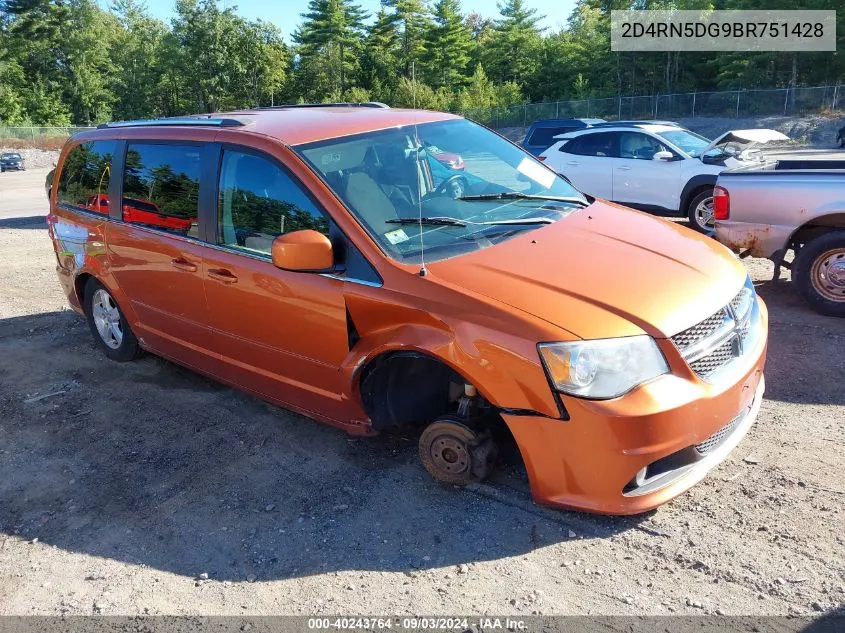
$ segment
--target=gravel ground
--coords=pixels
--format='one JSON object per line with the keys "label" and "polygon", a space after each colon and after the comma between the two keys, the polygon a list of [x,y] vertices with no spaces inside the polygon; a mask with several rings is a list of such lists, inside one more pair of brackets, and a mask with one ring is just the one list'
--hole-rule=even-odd
{"label": "gravel ground", "polygon": [[[19,211],[3,204],[0,219],[0,401],[0,614],[343,614],[348,613],[671,614],[821,614],[845,604],[845,574],[843,522],[845,393],[843,389],[845,322],[809,312],[788,282],[771,283],[769,263],[750,260],[749,268],[772,312],[766,397],[757,424],[733,454],[702,483],[657,511],[633,518],[608,518],[542,509],[530,503],[523,471],[516,465],[505,465],[489,483],[468,490],[441,486],[432,481],[417,462],[415,437],[395,436],[355,439],[217,384],[150,355],[129,365],[109,362],[95,349],[84,321],[66,309],[54,275],[54,257],[41,218],[1,219]],[[33,184],[31,206],[44,193]]]}

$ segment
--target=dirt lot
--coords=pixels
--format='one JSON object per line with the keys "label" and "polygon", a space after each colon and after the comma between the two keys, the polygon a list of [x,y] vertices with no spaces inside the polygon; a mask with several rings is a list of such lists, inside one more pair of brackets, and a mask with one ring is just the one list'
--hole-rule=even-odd
{"label": "dirt lot", "polygon": [[54,259],[43,223],[43,175],[4,174],[0,181],[0,359],[0,614],[336,614],[355,613],[666,614],[670,613],[817,614],[845,604],[843,505],[845,494],[845,389],[845,322],[810,313],[789,283],[769,283],[770,264],[753,260],[748,266],[772,312],[767,395],[757,425],[729,459],[693,490],[653,513],[620,520],[544,509],[532,505],[519,467],[507,467],[489,484],[467,491],[436,485],[417,463],[415,438],[392,436],[360,441],[223,387],[150,355],[132,364],[109,363],[94,347],[85,323],[66,309],[53,273]]}

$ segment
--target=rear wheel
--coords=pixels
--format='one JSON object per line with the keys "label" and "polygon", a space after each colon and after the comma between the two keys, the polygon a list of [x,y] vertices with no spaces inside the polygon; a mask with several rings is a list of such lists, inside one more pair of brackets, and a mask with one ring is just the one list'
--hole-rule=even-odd
{"label": "rear wheel", "polygon": [[794,278],[802,295],[811,307],[822,314],[832,316],[845,317],[845,231],[832,231],[813,240],[800,248],[794,263]]}
{"label": "rear wheel", "polygon": [[455,416],[444,416],[437,419],[424,430],[420,438],[419,447],[420,457],[426,469],[434,478],[443,483],[455,485],[465,485],[482,480],[487,477],[492,469],[497,453],[496,446],[489,431],[476,431],[468,426]]}
{"label": "rear wheel", "polygon": [[117,303],[105,287],[93,278],[86,283],[84,297],[84,307],[87,320],[92,333],[99,346],[108,358],[116,361],[123,362],[135,359],[142,353],[138,342]]}
{"label": "rear wheel", "polygon": [[715,220],[713,214],[713,188],[702,191],[694,196],[688,205],[687,213],[691,227],[705,234],[712,234],[715,229]]}

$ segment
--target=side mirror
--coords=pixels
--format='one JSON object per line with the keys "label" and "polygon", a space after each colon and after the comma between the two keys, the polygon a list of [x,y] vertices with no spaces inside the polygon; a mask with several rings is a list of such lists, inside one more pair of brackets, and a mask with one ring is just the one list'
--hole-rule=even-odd
{"label": "side mirror", "polygon": [[314,230],[306,229],[280,235],[274,239],[271,250],[272,262],[276,267],[286,270],[304,272],[324,272],[332,269],[334,264],[332,244],[326,236]]}
{"label": "side mirror", "polygon": [[654,154],[652,159],[656,161],[671,161],[674,159],[674,155],[672,152],[663,150],[664,151],[659,151]]}

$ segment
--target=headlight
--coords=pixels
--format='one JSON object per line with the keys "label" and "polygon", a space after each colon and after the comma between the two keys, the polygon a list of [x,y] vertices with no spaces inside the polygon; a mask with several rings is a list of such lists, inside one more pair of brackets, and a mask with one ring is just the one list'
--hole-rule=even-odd
{"label": "headlight", "polygon": [[666,361],[656,343],[649,335],[631,337],[560,343],[545,343],[538,346],[541,358],[551,381],[558,391],[576,396],[597,399],[607,399],[621,396],[641,384],[669,371]]}

